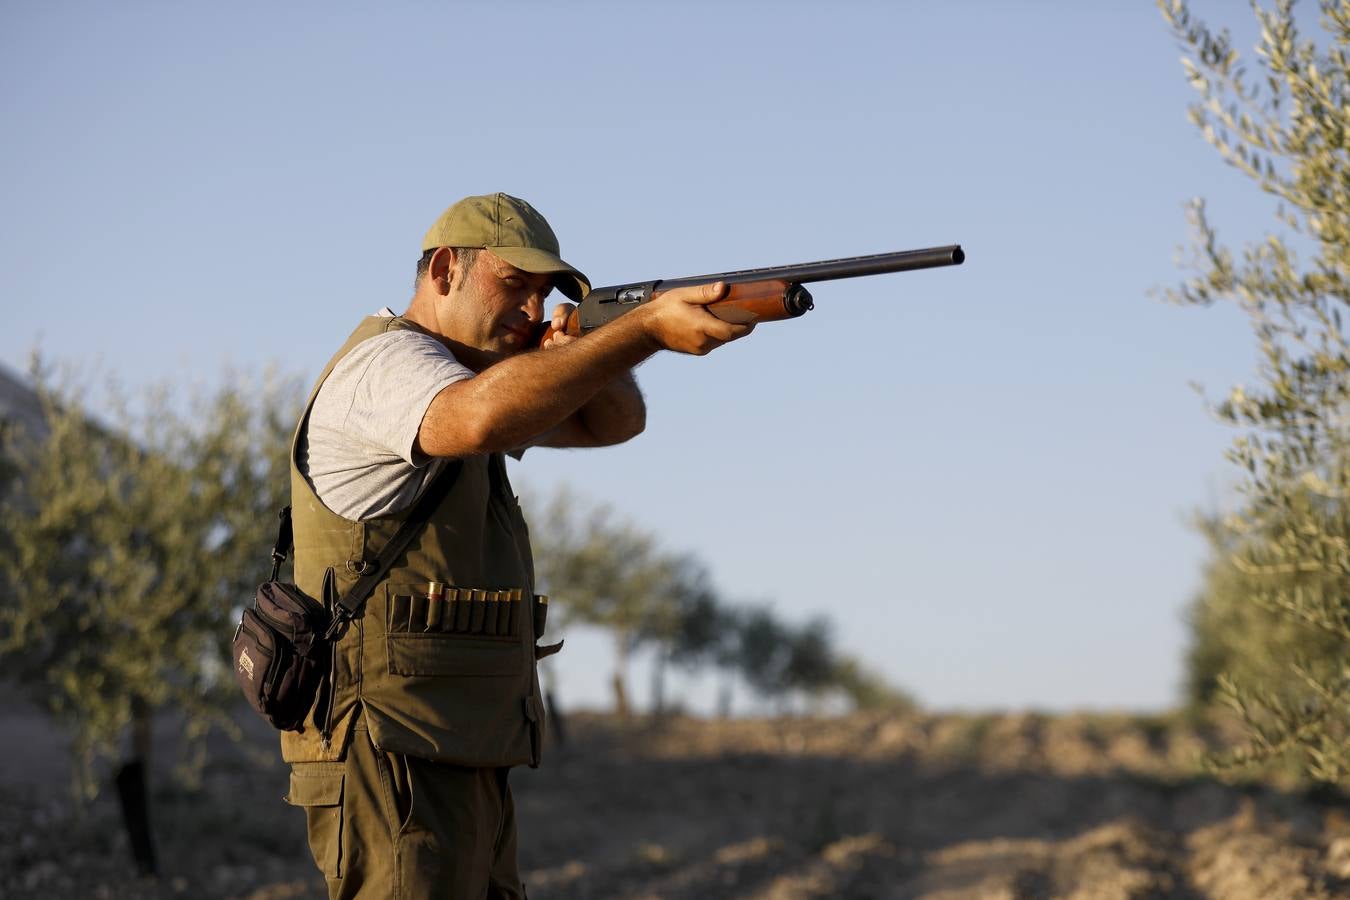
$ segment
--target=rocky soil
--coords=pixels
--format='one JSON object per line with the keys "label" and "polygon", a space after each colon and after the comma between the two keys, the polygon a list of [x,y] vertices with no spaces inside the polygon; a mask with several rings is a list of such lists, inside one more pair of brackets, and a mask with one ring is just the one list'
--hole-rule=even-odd
{"label": "rocky soil", "polygon": [[[1350,804],[1341,793],[1311,793],[1271,781],[1229,786],[1199,773],[1199,753],[1223,745],[1222,735],[1173,720],[1101,715],[859,715],[840,718],[710,721],[684,719],[620,723],[603,716],[569,717],[566,746],[555,747],[543,768],[513,773],[521,831],[521,864],[533,898],[1081,898],[1350,898]],[[271,735],[251,727],[244,745],[217,747],[197,789],[159,778],[153,809],[162,874],[156,880],[135,877],[111,791],[75,813],[68,798],[63,742],[37,714],[5,706],[0,725],[19,757],[0,771],[0,896],[56,898],[321,898],[324,889],[308,858],[301,813],[282,804],[286,771],[271,759]],[[173,723],[161,723],[165,745],[172,744]]]}

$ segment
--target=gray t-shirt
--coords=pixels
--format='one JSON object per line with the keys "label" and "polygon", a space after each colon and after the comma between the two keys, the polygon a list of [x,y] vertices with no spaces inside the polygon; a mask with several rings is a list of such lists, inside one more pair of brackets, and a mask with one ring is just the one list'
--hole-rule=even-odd
{"label": "gray t-shirt", "polygon": [[[360,520],[397,513],[409,506],[443,463],[413,450],[418,431],[431,400],[446,386],[473,376],[473,372],[456,360],[444,344],[423,332],[399,329],[365,340],[352,349],[334,368],[316,396],[297,454],[299,467],[323,504],[346,519]],[[376,315],[395,316],[387,307]]]}

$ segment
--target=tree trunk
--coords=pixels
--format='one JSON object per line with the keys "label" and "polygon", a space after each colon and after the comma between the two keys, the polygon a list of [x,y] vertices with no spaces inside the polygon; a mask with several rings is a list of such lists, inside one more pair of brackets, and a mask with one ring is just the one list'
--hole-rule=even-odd
{"label": "tree trunk", "polygon": [[652,711],[654,716],[662,716],[665,712],[665,677],[669,654],[668,648],[664,645],[657,648],[653,664],[651,691],[652,691]]}
{"label": "tree trunk", "polygon": [[565,721],[562,710],[553,691],[549,688],[545,693],[545,701],[548,720],[548,732],[552,739],[553,744],[558,748],[565,747],[567,739],[567,733]]}
{"label": "tree trunk", "polygon": [[616,648],[615,669],[612,679],[612,687],[615,701],[614,710],[616,716],[623,721],[628,717],[629,709],[625,686],[625,678],[628,661],[628,643],[626,631],[616,629]]}
{"label": "tree trunk", "polygon": [[118,769],[115,778],[123,819],[133,859],[140,876],[152,876],[158,873],[149,813],[148,772],[151,755],[152,735],[152,714],[147,704],[138,697],[132,701],[131,755]]}
{"label": "tree trunk", "polygon": [[732,695],[733,689],[731,680],[729,678],[720,685],[718,697],[718,714],[719,718],[726,719],[730,717],[732,706]]}
{"label": "tree trunk", "polygon": [[548,724],[548,735],[553,745],[559,748],[565,747],[567,737],[566,725],[561,707],[557,699],[560,689],[557,676],[547,661],[539,667],[540,676]]}

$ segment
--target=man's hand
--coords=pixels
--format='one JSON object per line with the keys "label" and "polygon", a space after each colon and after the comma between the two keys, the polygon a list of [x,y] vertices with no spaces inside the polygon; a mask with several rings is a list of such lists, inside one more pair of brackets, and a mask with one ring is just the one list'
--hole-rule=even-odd
{"label": "man's hand", "polygon": [[566,334],[564,330],[571,314],[576,308],[575,304],[569,303],[561,303],[554,308],[550,322],[550,335],[541,345],[542,350],[564,346],[578,338]]}
{"label": "man's hand", "polygon": [[676,289],[663,293],[634,313],[645,313],[643,322],[649,336],[665,349],[693,355],[704,355],[726,343],[748,335],[754,328],[753,324],[735,324],[722,321],[708,311],[705,306],[724,297],[728,290],[724,281],[711,284]]}

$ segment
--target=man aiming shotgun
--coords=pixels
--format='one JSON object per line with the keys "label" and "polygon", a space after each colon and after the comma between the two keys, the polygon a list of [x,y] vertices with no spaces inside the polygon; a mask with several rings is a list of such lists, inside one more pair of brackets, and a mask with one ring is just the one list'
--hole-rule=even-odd
{"label": "man aiming shotgun", "polygon": [[[622,443],[644,430],[647,410],[631,369],[660,350],[702,355],[749,334],[757,321],[799,314],[811,306],[801,282],[856,274],[882,257],[783,268],[592,290],[585,276],[561,258],[555,232],[529,203],[501,193],[467,198],[451,206],[426,232],[411,302],[401,316],[386,308],[363,320],[327,365],[311,393],[297,429],[291,457],[296,586],[311,597],[321,597],[326,572],[344,596],[363,576],[380,580],[334,646],[330,682],[299,732],[282,732],[282,754],[293,769],[287,801],[306,810],[310,846],[332,897],[524,897],[516,862],[516,828],[507,772],[515,765],[539,765],[545,725],[535,662],[559,647],[538,645],[546,627],[547,599],[536,596],[527,530],[507,479],[504,455],[530,446],[595,447]],[[960,262],[960,248],[947,248],[946,259],[890,259],[883,271]],[[419,529],[403,551],[382,559],[381,548],[409,528]],[[554,288],[581,306],[556,306],[543,331],[546,298]]]}

